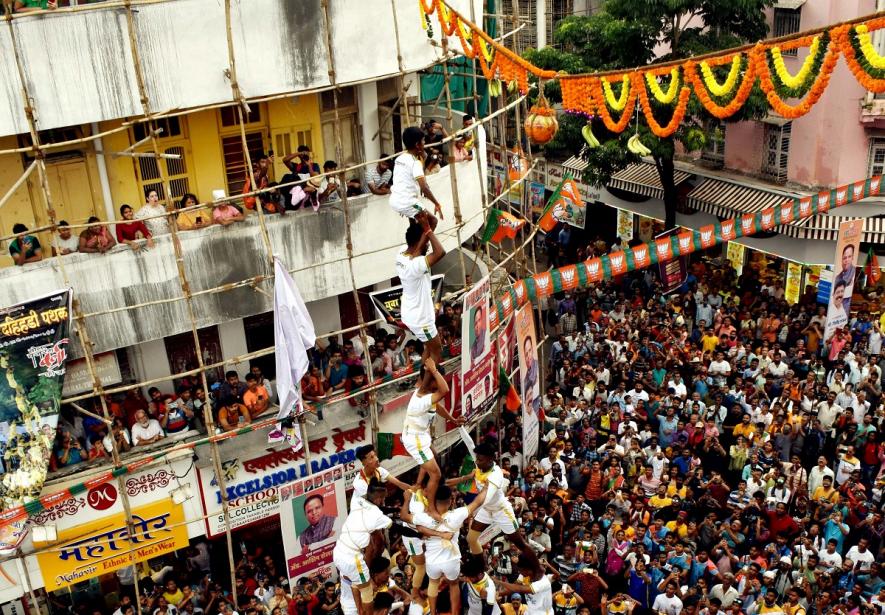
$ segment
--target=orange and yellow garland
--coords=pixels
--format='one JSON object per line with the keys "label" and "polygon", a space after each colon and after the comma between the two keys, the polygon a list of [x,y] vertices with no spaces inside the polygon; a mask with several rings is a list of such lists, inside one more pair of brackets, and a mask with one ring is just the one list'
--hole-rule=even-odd
{"label": "orange and yellow garland", "polygon": [[[541,79],[559,79],[565,110],[599,116],[608,130],[617,133],[627,129],[638,102],[651,132],[660,137],[672,136],[684,119],[692,93],[710,114],[720,119],[731,117],[742,108],[757,81],[774,111],[785,118],[793,119],[806,115],[821,98],[841,55],[858,83],[870,92],[885,93],[885,56],[879,56],[871,42],[871,34],[885,27],[885,17],[875,17],[852,24],[834,26],[815,35],[800,34],[777,44],[761,42],[750,48],[727,50],[701,61],[689,59],[677,64],[668,63],[620,73],[568,75],[538,68],[498,42],[446,4],[445,0],[418,0],[423,28],[429,24],[428,16],[436,13],[441,29],[448,37],[456,36],[467,58],[478,58],[483,75],[487,78],[516,83],[521,93],[528,93],[530,74]],[[782,56],[783,50],[808,49],[809,57],[800,64],[795,74],[790,73]],[[653,111],[671,108],[670,120],[663,126],[658,122]],[[665,91],[657,82],[657,78],[669,74],[670,79]],[[785,101],[797,98],[801,99],[795,105]]]}

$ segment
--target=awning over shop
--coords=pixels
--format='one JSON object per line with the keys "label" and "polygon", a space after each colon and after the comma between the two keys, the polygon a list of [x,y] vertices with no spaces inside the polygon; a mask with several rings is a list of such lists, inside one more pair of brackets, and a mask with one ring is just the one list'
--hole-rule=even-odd
{"label": "awning over shop", "polygon": [[[634,164],[619,172],[612,175],[607,187],[627,191],[653,198],[664,199],[664,192],[657,169],[653,164],[643,162]],[[691,177],[693,174],[675,169],[674,180],[677,186]]]}
{"label": "awning over shop", "polygon": [[[779,231],[790,236],[804,239],[837,241],[840,223],[856,218],[850,216],[841,216],[825,214],[815,216],[791,225],[780,227]],[[866,217],[864,221],[864,230],[862,238],[862,242],[879,243],[885,243],[885,217]]]}
{"label": "awning over shop", "polygon": [[800,8],[805,4],[806,0],[776,0],[774,7],[777,8],[794,10]]}
{"label": "awning over shop", "polygon": [[708,179],[688,193],[687,198],[688,205],[698,210],[712,214],[719,217],[734,217],[750,213],[755,213],[786,201],[791,198],[783,195],[730,182],[714,179]]}
{"label": "awning over shop", "polygon": [[565,171],[571,172],[574,176],[578,176],[588,167],[588,163],[579,155],[570,157],[561,165]]}

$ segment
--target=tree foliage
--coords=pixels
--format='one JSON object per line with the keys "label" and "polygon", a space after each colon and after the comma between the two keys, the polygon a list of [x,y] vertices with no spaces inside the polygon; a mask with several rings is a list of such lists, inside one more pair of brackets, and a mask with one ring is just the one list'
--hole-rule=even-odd
{"label": "tree foliage", "polygon": [[[679,59],[725,49],[765,38],[768,32],[764,9],[773,5],[772,0],[606,0],[599,12],[588,16],[568,16],[557,27],[553,38],[563,49],[530,50],[525,54],[529,60],[545,69],[566,71],[571,74],[643,66],[653,61]],[[621,135],[609,134],[599,119],[592,119],[592,130],[604,146],[587,150],[585,156],[589,164],[583,180],[596,185],[606,184],[613,174],[637,161],[638,157],[625,150],[626,139],[638,130],[643,143],[651,150],[665,190],[666,224],[668,228],[675,225],[676,194],[673,185],[673,159],[678,141],[684,151],[695,151],[706,146],[708,132],[715,122],[693,95],[685,120],[673,137],[662,139],[656,137],[647,129],[642,113],[637,114],[638,119]],[[552,153],[578,153],[585,143],[579,132],[585,119],[570,117],[561,122],[561,132],[547,148]],[[746,104],[729,122],[764,118],[769,105],[757,85]],[[545,85],[545,94],[554,102],[562,101],[558,84],[552,82]],[[659,107],[654,112],[660,123],[666,123],[669,108]]]}

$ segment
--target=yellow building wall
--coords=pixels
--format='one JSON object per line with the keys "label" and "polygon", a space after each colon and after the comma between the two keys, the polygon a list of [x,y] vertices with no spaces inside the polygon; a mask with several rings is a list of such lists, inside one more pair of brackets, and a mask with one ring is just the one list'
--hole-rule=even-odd
{"label": "yellow building wall", "polygon": [[226,184],[224,164],[219,133],[218,110],[213,109],[187,115],[187,128],[190,139],[189,155],[193,170],[190,174],[190,179],[191,188],[201,202],[212,200],[212,190],[217,189],[222,189],[226,191]]}
{"label": "yellow building wall", "polygon": [[[0,209],[0,233],[4,236],[11,234],[13,225],[20,222],[33,229],[36,225],[29,190],[28,182],[22,185]],[[0,194],[5,194],[20,177],[24,170],[21,154],[0,155]],[[0,255],[0,266],[9,266],[13,264],[8,251],[9,240],[3,240],[0,244],[2,251]],[[0,149],[11,149],[20,146],[15,136],[0,138]],[[33,180],[37,178],[37,174],[32,174]],[[40,237],[41,243],[44,237]]]}
{"label": "yellow building wall", "polygon": [[[271,137],[267,149],[275,149],[273,135],[280,131],[293,132],[307,128],[311,129],[312,145],[314,154],[313,160],[321,165],[325,159],[321,122],[319,94],[306,94],[296,97],[276,100],[266,103],[269,127]],[[275,169],[275,178],[278,182],[286,171],[281,162],[283,157],[282,152],[275,152],[276,156]]]}
{"label": "yellow building wall", "polygon": [[[105,159],[108,175],[108,179],[114,207],[115,218],[119,218],[119,207],[125,203],[137,208],[145,201],[138,186],[136,165],[137,161],[133,158],[125,156],[115,157],[111,155],[115,152],[120,152],[129,147],[132,142],[129,130],[121,130],[103,138],[103,146],[106,153]],[[118,127],[121,122],[105,122],[100,125],[100,131],[106,131]]]}

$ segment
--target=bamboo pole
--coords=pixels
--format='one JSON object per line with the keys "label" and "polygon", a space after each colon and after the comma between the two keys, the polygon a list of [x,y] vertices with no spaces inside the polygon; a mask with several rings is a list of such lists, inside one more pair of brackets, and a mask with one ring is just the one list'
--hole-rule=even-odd
{"label": "bamboo pole", "polygon": [[28,178],[37,165],[37,161],[35,159],[25,170],[23,173],[8,191],[0,199],[0,209],[6,203]]}
{"label": "bamboo pole", "polygon": [[[361,302],[358,291],[353,263],[353,245],[349,203],[346,189],[343,189],[343,210],[345,222],[345,237],[348,256],[348,266],[352,287],[352,295],[355,307],[361,343],[363,347],[366,372],[369,382],[374,382],[373,366],[370,357],[368,339]],[[321,0],[325,25],[327,51],[329,59],[329,76],[331,83],[336,84],[335,60],[332,43],[332,22],[330,17],[328,0]],[[334,120],[333,127],[336,144],[336,158],[340,160],[343,155],[343,143],[341,133],[338,103],[338,90],[333,88],[334,112]],[[377,445],[377,436],[379,428],[377,397],[373,389],[369,394],[370,416],[372,435],[372,443]]]}

